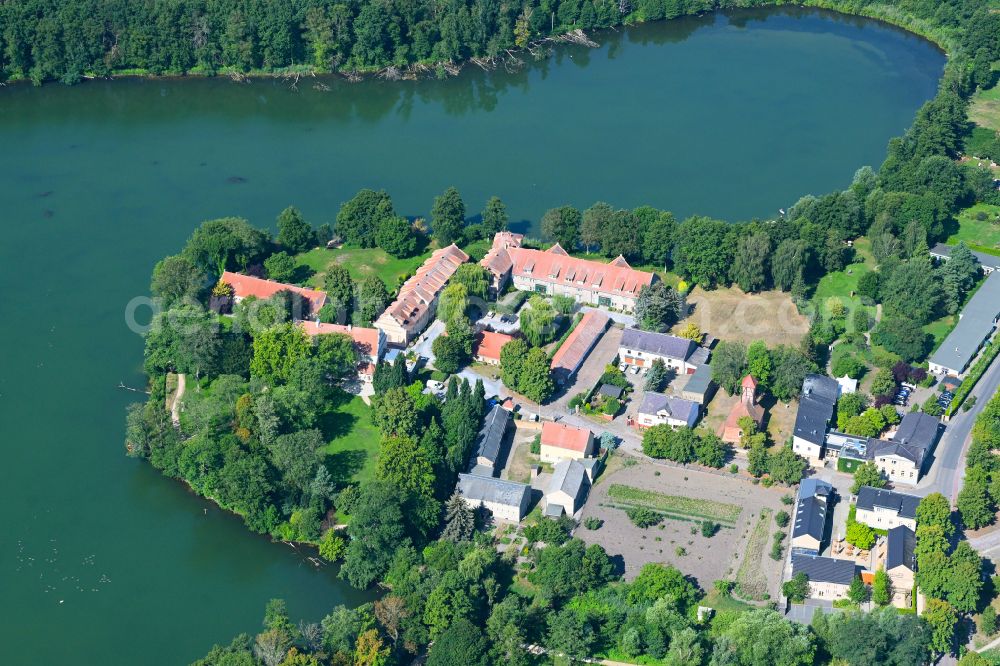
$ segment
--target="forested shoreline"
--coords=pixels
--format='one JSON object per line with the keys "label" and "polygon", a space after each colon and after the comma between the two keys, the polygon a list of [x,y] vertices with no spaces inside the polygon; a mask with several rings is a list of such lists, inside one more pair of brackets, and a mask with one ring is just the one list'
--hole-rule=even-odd
{"label": "forested shoreline", "polygon": [[[490,0],[450,0],[442,5],[424,0],[408,5],[387,2],[312,0],[273,3],[262,0],[182,0],[156,3],[100,2],[96,0],[30,0],[16,3],[0,3],[0,80],[60,81],[73,84],[85,78],[121,75],[214,75],[343,73],[352,76],[381,70],[394,77],[407,73],[445,75],[457,65],[474,59],[486,65],[517,58],[517,53],[542,40],[578,29],[592,30],[723,10],[786,5],[783,1],[697,0],[528,0],[508,4]],[[987,0],[944,3],[905,0],[886,3],[844,0],[813,0],[801,4],[884,20],[930,39],[949,51],[963,50],[973,59],[980,49],[994,49],[1000,27],[998,15],[990,12]]]}

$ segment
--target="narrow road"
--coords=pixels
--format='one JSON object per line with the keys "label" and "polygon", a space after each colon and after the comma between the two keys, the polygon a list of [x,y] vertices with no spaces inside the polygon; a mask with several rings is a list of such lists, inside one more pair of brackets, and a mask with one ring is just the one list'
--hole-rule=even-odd
{"label": "narrow road", "polygon": [[182,373],[177,375],[177,387],[171,406],[171,416],[172,422],[175,428],[180,427],[179,414],[181,400],[185,392],[186,386],[186,375]]}
{"label": "narrow road", "polygon": [[976,404],[968,412],[960,410],[950,421],[934,453],[935,459],[930,473],[918,484],[915,494],[922,496],[938,491],[953,503],[960,489],[964,475],[964,466],[965,454],[971,439],[971,431],[976,418],[991,398],[1000,388],[1000,356],[991,365],[970,394],[976,397]]}

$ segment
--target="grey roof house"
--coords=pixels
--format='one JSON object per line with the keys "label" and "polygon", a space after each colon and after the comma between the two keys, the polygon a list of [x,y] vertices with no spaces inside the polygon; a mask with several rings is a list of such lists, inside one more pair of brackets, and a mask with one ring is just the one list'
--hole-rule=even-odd
{"label": "grey roof house", "polygon": [[994,332],[1000,313],[1000,271],[993,271],[962,310],[958,323],[941,344],[929,360],[929,371],[935,374],[949,374],[961,376],[965,373],[972,361]]}
{"label": "grey roof house", "polygon": [[[1000,268],[1000,257],[969,249],[971,253],[980,264],[984,273],[988,275]],[[947,245],[942,243],[937,243],[930,251],[930,255],[935,259],[941,261],[949,259],[954,246]]]}
{"label": "grey roof house", "polygon": [[679,392],[680,396],[703,405],[711,399],[714,388],[714,383],[712,379],[712,373],[711,364],[706,363],[698,366],[694,373],[688,376],[687,382]]}
{"label": "grey roof house", "polygon": [[887,530],[886,572],[899,566],[903,566],[912,571],[916,570],[915,557],[915,532],[903,525]]}
{"label": "grey roof house", "polygon": [[563,459],[555,465],[552,476],[546,489],[545,496],[547,508],[552,507],[558,507],[568,515],[572,516],[583,505],[585,496],[590,484],[590,480],[584,465],[576,460]]}
{"label": "grey roof house", "polygon": [[486,416],[476,439],[476,455],[473,468],[489,468],[491,476],[495,471],[503,441],[511,420],[511,413],[497,404]]}
{"label": "grey roof house", "polygon": [[822,375],[810,374],[805,377],[801,394],[793,432],[793,451],[808,458],[821,458],[828,425],[833,416],[839,392],[839,386],[836,380]]}
{"label": "grey roof house", "polygon": [[916,520],[916,510],[922,498],[885,489],[879,489],[868,486],[862,486],[858,492],[856,506],[858,510],[874,511],[878,509],[890,510],[895,515]]}
{"label": "grey roof house", "polygon": [[531,489],[529,485],[492,477],[460,473],[457,489],[464,501],[472,508],[484,507],[491,512],[496,519],[514,522],[520,521],[526,513],[531,497]]}
{"label": "grey roof house", "polygon": [[637,413],[639,427],[650,427],[655,425],[666,424],[676,427],[686,426],[693,427],[700,413],[700,406],[697,402],[673,396],[649,391],[645,392]]}
{"label": "grey roof house", "polygon": [[800,485],[799,494],[794,517],[791,546],[792,553],[799,553],[813,555],[819,554],[824,537],[828,510],[833,493],[832,485],[817,479],[805,479]]}
{"label": "grey roof house", "polygon": [[855,577],[857,571],[855,562],[851,560],[822,557],[813,555],[793,554],[791,558],[793,576],[799,573],[804,573],[808,578],[811,584],[831,584],[837,586],[849,586]]}
{"label": "grey roof house", "polygon": [[647,368],[658,358],[664,361],[666,366],[675,370],[680,374],[691,374],[701,365],[707,363],[709,356],[709,350],[688,339],[667,334],[641,330],[634,328],[625,328],[619,347],[619,358],[622,362]]}

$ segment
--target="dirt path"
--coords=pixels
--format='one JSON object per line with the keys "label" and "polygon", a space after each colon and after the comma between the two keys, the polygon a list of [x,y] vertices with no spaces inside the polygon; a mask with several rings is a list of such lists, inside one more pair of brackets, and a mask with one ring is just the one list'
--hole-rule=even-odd
{"label": "dirt path", "polygon": [[179,413],[181,401],[185,391],[186,385],[186,378],[185,374],[177,374],[177,387],[171,407],[171,416],[172,422],[175,427],[179,427]]}

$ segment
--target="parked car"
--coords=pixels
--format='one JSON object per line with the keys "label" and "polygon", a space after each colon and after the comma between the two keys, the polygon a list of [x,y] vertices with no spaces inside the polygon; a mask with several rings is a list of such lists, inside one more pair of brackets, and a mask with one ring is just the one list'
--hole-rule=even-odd
{"label": "parked car", "polygon": [[640,370],[639,366],[633,366],[631,370],[633,375],[634,375],[638,374]]}
{"label": "parked car", "polygon": [[628,364],[626,363],[622,363],[619,365],[619,369],[622,373],[626,372],[628,368]]}

